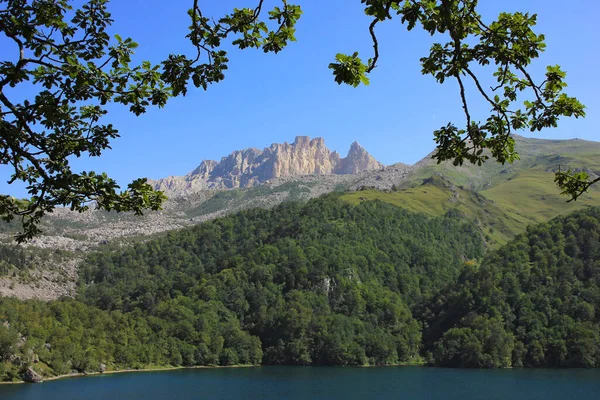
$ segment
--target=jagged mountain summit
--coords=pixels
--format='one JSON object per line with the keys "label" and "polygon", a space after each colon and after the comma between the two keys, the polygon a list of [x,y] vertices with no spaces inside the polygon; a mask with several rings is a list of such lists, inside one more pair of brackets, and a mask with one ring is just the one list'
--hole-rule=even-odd
{"label": "jagged mountain summit", "polygon": [[336,151],[332,151],[326,146],[323,138],[315,138],[311,140],[309,136],[297,136],[293,143],[274,144],[262,150],[251,148],[235,151],[220,161],[205,160],[194,170],[185,176],[173,176],[149,182],[157,189],[162,190],[171,196],[185,195],[207,189],[222,189],[245,188],[256,186],[276,178],[289,177],[305,175],[322,175],[335,174],[339,175],[356,174],[363,172],[381,169],[385,166],[371,156],[358,142],[354,142],[351,146],[346,157],[342,158]]}

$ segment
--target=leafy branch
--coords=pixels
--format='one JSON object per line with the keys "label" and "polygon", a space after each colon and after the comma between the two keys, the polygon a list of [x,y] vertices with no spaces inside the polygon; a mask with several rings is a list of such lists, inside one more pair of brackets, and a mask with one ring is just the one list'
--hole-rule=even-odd
{"label": "leafy branch", "polygon": [[[584,106],[575,98],[564,93],[566,73],[558,66],[548,66],[543,81],[537,84],[526,67],[546,49],[545,36],[532,31],[538,17],[525,13],[501,13],[497,19],[486,25],[477,11],[478,0],[406,0],[402,1],[380,0],[360,0],[365,6],[365,14],[375,17],[368,29],[373,40],[374,56],[365,65],[356,52],[351,56],[340,54],[336,55],[336,62],[329,65],[333,71],[336,82],[356,86],[369,83],[368,74],[375,69],[379,56],[379,44],[374,29],[378,23],[397,18],[411,30],[420,25],[427,33],[447,35],[449,42],[433,44],[428,56],[421,58],[422,74],[431,75],[442,85],[449,77],[456,80],[466,121],[465,128],[459,128],[452,122],[433,132],[437,148],[434,158],[439,162],[452,161],[454,165],[462,165],[465,161],[480,165],[491,157],[500,163],[513,162],[519,158],[512,135],[516,131],[523,129],[538,131],[548,127],[557,127],[560,117],[585,117]],[[568,175],[558,173],[555,180],[564,193],[574,200],[597,181],[572,174]],[[490,107],[490,113],[483,122],[475,121],[469,110],[469,98],[466,88],[466,81],[471,81],[478,94]],[[484,67],[489,65],[497,66],[493,76],[497,82],[496,86],[485,89],[481,77],[475,73],[474,66]],[[519,98],[521,94],[525,97],[519,106]]]}
{"label": "leafy branch", "polygon": [[[115,103],[127,106],[136,116],[144,113],[148,107],[163,107],[170,97],[186,94],[190,85],[207,90],[210,85],[224,80],[229,60],[223,45],[226,40],[239,49],[260,49],[266,53],[278,53],[294,40],[296,25],[303,12],[300,7],[281,0],[267,12],[263,0],[253,8],[238,8],[216,20],[203,14],[198,0],[191,0],[189,31],[187,37],[194,49],[193,55],[172,54],[156,66],[146,61],[133,66],[131,57],[138,45],[130,38],[110,37],[107,31],[113,21],[107,9],[108,0],[89,0],[75,10],[71,0],[0,0],[0,32],[15,47],[13,52],[4,52],[6,60],[0,62],[0,164],[13,167],[9,183],[21,181],[27,185],[29,199],[20,200],[4,195],[0,197],[0,217],[7,222],[19,216],[24,229],[16,238],[21,241],[39,233],[38,225],[44,214],[63,204],[77,211],[86,211],[93,202],[101,209],[141,213],[146,209],[158,210],[165,198],[164,194],[153,190],[145,179],[137,179],[123,191],[108,175],[91,172],[74,173],[70,167],[68,158],[101,155],[119,135],[118,130],[106,120],[108,104]],[[365,64],[356,52],[351,55],[338,54],[330,65],[336,82],[356,86],[369,83],[368,75],[376,68],[381,56],[375,27],[386,21],[399,18],[409,31],[420,25],[427,33],[448,36],[448,42],[433,44],[428,56],[421,58],[422,73],[432,75],[441,84],[447,79],[456,80],[466,121],[463,129],[450,122],[433,133],[438,149],[434,157],[440,162],[449,160],[458,166],[465,161],[480,165],[491,157],[502,163],[518,160],[511,132],[527,128],[533,131],[557,125],[560,116],[584,117],[584,105],[564,93],[566,74],[557,66],[549,66],[542,83],[536,83],[527,68],[545,48],[544,36],[533,33],[537,16],[524,13],[501,13],[496,21],[486,24],[477,11],[478,0],[361,0],[366,14],[373,19],[367,28],[373,43],[373,56]],[[571,171],[557,174],[555,182],[574,200],[598,180]],[[482,123],[470,112],[468,81],[491,108]],[[485,89],[475,67],[495,65],[496,86]],[[38,92],[32,98],[15,100],[13,88],[30,85]]]}
{"label": "leafy branch", "polygon": [[[130,211],[141,215],[145,209],[158,210],[166,198],[162,192],[154,190],[145,179],[137,179],[122,190],[116,182],[103,173],[71,171],[70,157],[100,156],[119,135],[115,126],[105,122],[109,103],[116,103],[127,106],[132,113],[139,116],[152,106],[163,107],[171,96],[186,95],[189,84],[207,89],[209,84],[221,81],[227,68],[227,53],[219,48],[225,39],[232,37],[232,44],[240,48],[262,48],[264,52],[278,52],[294,39],[295,24],[301,14],[301,9],[282,0],[282,5],[269,11],[268,20],[274,23],[272,30],[262,19],[263,1],[254,9],[236,9],[216,22],[204,17],[196,0],[189,12],[191,23],[187,37],[196,49],[194,57],[170,54],[162,64],[154,65],[147,61],[132,66],[132,55],[138,45],[130,38],[110,37],[107,31],[113,21],[107,9],[108,0],[89,0],[75,10],[71,0],[0,0],[0,32],[15,49],[15,53],[5,52],[0,68],[0,164],[11,166],[13,171],[8,183],[19,181],[26,183],[29,198],[21,200],[7,195],[0,196],[0,218],[8,222],[19,217],[23,230],[16,237],[18,241],[24,241],[40,233],[38,226],[42,217],[58,206],[67,206],[74,210],[85,211],[93,204],[103,210]],[[10,89],[29,85],[37,92],[33,97],[22,100]]]}
{"label": "leafy branch", "polygon": [[563,190],[562,194],[570,197],[569,201],[575,201],[583,194],[594,184],[600,182],[600,177],[592,179],[588,173],[584,171],[576,172],[570,169],[566,171],[562,171],[559,169],[555,176],[555,181]]}

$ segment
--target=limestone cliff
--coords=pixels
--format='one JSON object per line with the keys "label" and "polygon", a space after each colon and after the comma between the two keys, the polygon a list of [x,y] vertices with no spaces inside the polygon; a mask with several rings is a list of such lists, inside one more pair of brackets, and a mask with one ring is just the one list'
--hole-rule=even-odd
{"label": "limestone cliff", "polygon": [[156,189],[162,190],[171,195],[185,195],[206,189],[220,189],[243,188],[255,186],[275,178],[306,175],[347,174],[357,174],[365,171],[382,169],[383,165],[377,161],[362,147],[357,142],[353,143],[346,158],[341,158],[337,152],[331,152],[325,144],[323,138],[315,138],[311,140],[308,136],[298,136],[293,143],[274,144],[262,150],[251,148],[234,152],[219,161],[205,160],[194,170],[185,176],[174,176],[151,182]]}
{"label": "limestone cliff", "polygon": [[364,171],[376,170],[380,169],[384,166],[373,158],[358,142],[353,142],[346,158],[339,161],[334,172],[338,174],[357,174]]}

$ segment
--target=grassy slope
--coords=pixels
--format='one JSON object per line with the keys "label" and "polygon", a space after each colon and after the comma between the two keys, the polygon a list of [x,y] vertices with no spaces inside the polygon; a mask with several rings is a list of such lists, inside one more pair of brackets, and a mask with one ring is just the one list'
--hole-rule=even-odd
{"label": "grassy slope", "polygon": [[382,192],[374,190],[368,190],[345,194],[342,199],[356,205],[361,201],[377,199],[412,211],[434,216],[442,215],[452,209],[458,209],[465,217],[479,220],[483,231],[489,244],[494,247],[507,242],[516,232],[521,230],[521,226],[526,226],[527,222],[514,213],[505,211],[483,196],[474,191],[460,187],[456,187],[443,178],[437,176],[428,180],[421,186],[402,190],[395,192]]}
{"label": "grassy slope", "polygon": [[600,192],[596,186],[575,202],[567,202],[567,198],[559,194],[560,190],[555,186],[552,173],[543,171],[533,170],[522,172],[512,179],[496,186],[480,192],[485,196],[495,202],[500,208],[522,217],[531,223],[544,222],[559,215],[569,213],[580,209],[586,206],[595,206],[600,205]]}
{"label": "grassy slope", "polygon": [[[511,164],[500,164],[490,160],[481,167],[468,164],[456,167],[449,163],[436,164],[436,161],[427,156],[417,164],[418,168],[409,176],[403,187],[408,187],[419,184],[423,180],[439,172],[453,181],[455,184],[479,191],[489,189],[514,178],[521,173],[533,169],[546,172],[556,172],[560,166],[563,170],[569,168],[581,168],[600,175],[600,142],[593,142],[576,139],[568,140],[554,140],[534,139],[515,136],[516,142],[516,147],[521,159]],[[557,189],[551,189],[551,193],[557,194]],[[554,180],[550,177],[550,184]]]}
{"label": "grassy slope", "polygon": [[600,205],[600,188],[594,187],[576,202],[567,203],[567,198],[560,195],[560,190],[555,186],[553,173],[560,168],[580,168],[600,175],[600,143],[580,140],[552,141],[517,137],[517,147],[522,159],[508,166],[490,162],[481,167],[467,165],[455,167],[447,163],[438,165],[428,158],[424,159],[403,185],[401,191],[388,193],[373,191],[363,191],[345,195],[344,199],[352,203],[367,200],[378,199],[417,212],[423,212],[430,215],[440,215],[452,208],[457,208],[467,216],[478,218],[490,244],[494,247],[504,243],[516,234],[524,231],[529,224],[547,221],[556,216],[572,212],[588,206]]}

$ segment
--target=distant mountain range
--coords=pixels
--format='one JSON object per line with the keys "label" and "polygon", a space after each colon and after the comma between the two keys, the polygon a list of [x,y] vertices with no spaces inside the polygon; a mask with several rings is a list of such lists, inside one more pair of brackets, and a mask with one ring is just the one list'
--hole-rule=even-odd
{"label": "distant mountain range", "polygon": [[330,174],[341,175],[356,174],[366,171],[381,170],[384,166],[370,155],[358,142],[354,142],[351,146],[346,157],[342,158],[338,153],[327,148],[323,138],[315,138],[311,140],[309,136],[297,136],[292,144],[285,143],[281,144],[275,143],[262,150],[252,148],[236,151],[225,157],[219,162],[212,160],[205,160],[194,170],[185,176],[173,176],[150,182],[155,188],[163,191],[171,196],[188,195],[202,190],[211,189],[217,190],[254,187],[277,178],[292,177],[306,175],[326,175]]}
{"label": "distant mountain range", "polygon": [[[101,246],[123,246],[169,231],[194,225],[241,210],[255,207],[269,208],[288,200],[303,201],[334,191],[346,192],[341,199],[353,204],[371,200],[379,200],[415,212],[438,216],[454,210],[477,223],[488,247],[495,248],[526,230],[527,226],[589,206],[600,205],[600,188],[595,186],[577,201],[568,203],[552,180],[559,167],[585,170],[594,177],[600,175],[600,142],[577,140],[545,140],[515,136],[517,150],[522,158],[512,164],[499,164],[491,160],[481,166],[465,165],[456,167],[449,163],[437,164],[429,155],[414,165],[398,164],[383,166],[357,143],[353,143],[345,159],[327,148],[323,139],[300,136],[293,143],[274,144],[264,150],[248,149],[234,152],[220,161],[203,161],[197,169],[182,177],[171,177],[151,182],[158,188],[165,191],[170,198],[161,212],[149,212],[143,217],[98,211],[79,213],[64,209],[57,209],[43,220],[43,233],[21,250],[26,251],[7,258],[0,254],[0,270],[10,271],[0,276],[0,294],[50,299],[69,293],[74,293],[78,262],[85,252]],[[10,248],[14,245],[10,236],[18,226],[0,223],[0,240]],[[17,268],[12,259],[29,259],[28,266],[12,278],[7,277]],[[67,251],[53,255],[59,249]]]}

